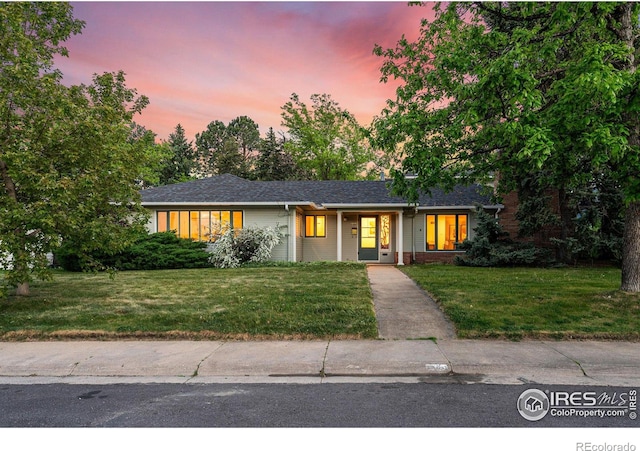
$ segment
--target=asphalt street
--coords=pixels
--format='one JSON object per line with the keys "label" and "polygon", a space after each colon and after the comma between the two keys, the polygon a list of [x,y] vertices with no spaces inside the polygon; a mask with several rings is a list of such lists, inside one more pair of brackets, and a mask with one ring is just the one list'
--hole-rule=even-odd
{"label": "asphalt street", "polygon": [[[629,387],[596,387],[545,385],[510,385],[427,383],[343,383],[321,384],[124,384],[102,385],[51,384],[33,385],[0,385],[0,427],[40,428],[45,427],[142,428],[247,428],[465,428],[616,428],[639,427],[640,420],[628,417]],[[520,394],[532,388],[556,394],[574,394],[593,393],[593,397],[608,400],[599,408],[619,414],[612,405],[627,407],[626,416],[610,416],[584,415],[584,409],[574,409],[572,416],[568,409],[560,415],[551,412],[537,422],[526,419],[519,413],[517,406]]]}

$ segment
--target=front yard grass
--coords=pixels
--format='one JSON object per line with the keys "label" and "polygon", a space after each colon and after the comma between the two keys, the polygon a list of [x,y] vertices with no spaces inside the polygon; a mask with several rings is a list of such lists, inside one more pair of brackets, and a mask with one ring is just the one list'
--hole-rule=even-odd
{"label": "front yard grass", "polygon": [[0,340],[52,339],[276,339],[377,338],[377,330],[372,298],[364,264],[302,264],[298,265],[231,269],[209,269],[119,272],[113,280],[107,273],[73,273],[56,271],[53,281],[32,284],[32,295],[26,298],[10,297],[0,301]]}
{"label": "front yard grass", "polygon": [[478,268],[447,265],[415,265],[403,267],[403,271],[436,299],[445,313],[454,323],[460,338],[552,338],[565,339],[569,338],[635,340],[640,339],[640,294],[630,294],[619,291],[621,274],[619,269],[591,267],[547,269],[533,268]]}

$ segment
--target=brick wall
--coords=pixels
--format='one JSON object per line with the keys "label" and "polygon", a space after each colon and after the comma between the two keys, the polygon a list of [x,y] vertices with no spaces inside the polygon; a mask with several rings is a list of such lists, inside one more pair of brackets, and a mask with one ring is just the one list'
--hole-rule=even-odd
{"label": "brick wall", "polygon": [[[403,257],[403,264],[408,265],[413,263],[417,264],[432,263],[453,263],[456,255],[464,255],[464,252],[452,252],[415,252],[415,261],[412,261],[413,257],[413,252],[404,252]],[[398,257],[396,252],[396,264]]]}
{"label": "brick wall", "polygon": [[[531,237],[519,237],[519,222],[515,216],[518,206],[518,193],[514,191],[502,196],[502,202],[504,207],[498,215],[500,223],[505,231],[509,233],[509,237],[515,241],[526,242],[531,242],[540,247],[554,248],[556,246],[551,242],[550,238],[559,238],[561,235],[561,230],[559,226],[550,226],[545,229],[538,232]],[[551,196],[551,208],[554,213],[558,214],[559,210],[559,197],[557,192],[550,192],[546,194]]]}

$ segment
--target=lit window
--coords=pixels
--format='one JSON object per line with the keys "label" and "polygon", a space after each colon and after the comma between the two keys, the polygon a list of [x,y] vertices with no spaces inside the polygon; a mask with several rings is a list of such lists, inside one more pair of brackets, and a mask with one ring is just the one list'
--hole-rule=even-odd
{"label": "lit window", "polygon": [[460,215],[451,214],[449,215],[426,215],[426,240],[427,250],[456,250],[458,245],[467,238],[467,215],[458,214]]}
{"label": "lit window", "polygon": [[157,232],[173,231],[178,236],[182,238],[187,238],[197,241],[207,241],[214,242],[223,233],[230,228],[234,230],[240,230],[243,226],[243,211],[194,211],[182,210],[180,211],[157,211]]}
{"label": "lit window", "polygon": [[189,230],[189,212],[187,211],[181,211],[179,212],[180,222],[180,228],[178,232],[178,236],[181,238],[185,238],[186,239],[190,237]]}
{"label": "lit window", "polygon": [[305,237],[326,237],[326,216],[306,216],[305,221]]}
{"label": "lit window", "polygon": [[380,215],[380,246],[382,250],[389,250],[390,242],[390,215]]}
{"label": "lit window", "polygon": [[168,225],[168,213],[166,212],[158,212],[157,221],[157,231],[160,232],[165,232],[169,229],[167,229]]}

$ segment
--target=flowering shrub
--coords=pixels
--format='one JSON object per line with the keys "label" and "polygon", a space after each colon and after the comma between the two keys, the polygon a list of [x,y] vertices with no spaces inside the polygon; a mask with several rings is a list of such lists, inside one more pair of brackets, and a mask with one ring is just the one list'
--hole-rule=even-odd
{"label": "flowering shrub", "polygon": [[209,245],[208,250],[211,254],[210,261],[215,267],[222,268],[234,268],[246,263],[258,263],[268,261],[270,258],[273,250],[282,240],[284,236],[277,225],[276,227],[247,227],[239,231],[227,230],[213,243]]}

